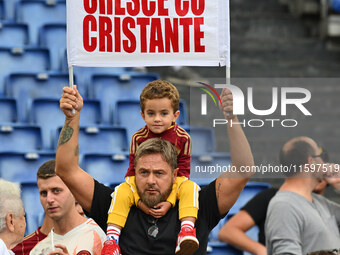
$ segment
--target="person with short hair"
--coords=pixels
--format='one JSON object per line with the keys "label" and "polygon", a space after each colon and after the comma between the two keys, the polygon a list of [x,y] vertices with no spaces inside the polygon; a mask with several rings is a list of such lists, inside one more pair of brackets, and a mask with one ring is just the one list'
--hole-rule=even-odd
{"label": "person with short hair", "polygon": [[[81,215],[79,213],[76,207],[76,202],[74,197],[68,188],[60,178],[56,175],[55,168],[55,160],[51,160],[44,163],[39,169],[37,173],[37,183],[40,196],[40,200],[45,212],[53,221],[53,228],[47,237],[40,242],[31,250],[30,254],[33,255],[47,254],[47,253],[64,255],[69,253],[74,254],[90,254],[97,255],[101,254],[102,244],[106,238],[105,234],[95,222],[91,219],[87,219]],[[53,248],[51,244],[55,244]]]}
{"label": "person with short hair", "polygon": [[[102,184],[95,180],[78,165],[79,150],[78,146],[79,124],[80,112],[83,105],[82,98],[76,87],[63,87],[64,92],[60,100],[60,107],[66,117],[64,126],[60,134],[56,156],[56,171],[70,189],[89,216],[95,219],[102,229],[106,229],[107,213],[111,204],[113,189]],[[226,125],[233,167],[238,173],[224,172],[216,180],[201,189],[199,193],[199,209],[196,224],[196,234],[200,244],[195,254],[206,254],[209,233],[226,214],[235,202],[247,182],[254,172],[245,172],[240,171],[242,167],[250,167],[254,165],[251,149],[240,125],[236,124],[231,125],[229,121]],[[120,246],[122,254],[127,255],[143,254],[154,255],[174,255],[176,248],[176,236],[182,226],[179,219],[178,202],[163,217],[156,219],[145,213],[134,205],[131,208],[120,237]],[[160,202],[166,201],[172,186],[176,179],[178,170],[173,162],[177,162],[177,154],[176,149],[169,141],[159,138],[152,138],[142,143],[137,149],[135,155],[135,184],[142,202],[153,206]],[[221,108],[225,118],[239,124],[237,117],[233,113],[232,95],[229,90],[223,89],[220,97],[222,102]],[[187,254],[186,250],[181,248],[181,254]],[[169,152],[170,160],[166,158]]]}
{"label": "person with short hair", "polygon": [[[269,202],[274,197],[278,190],[278,188],[269,188],[260,192],[251,199],[233,216],[226,223],[220,230],[218,237],[221,241],[225,242],[241,250],[258,255],[263,255],[267,254],[267,250],[265,246],[265,223]],[[255,225],[259,228],[258,241],[252,239],[245,233]],[[314,188],[313,192],[317,194],[323,194],[327,184],[327,183],[324,179]],[[322,157],[325,162],[329,162],[328,154],[323,148],[319,148],[322,150]]]}
{"label": "person with short hair", "polygon": [[23,203],[20,197],[21,190],[18,184],[0,179],[0,255],[7,255],[14,253],[10,250],[23,240],[25,232],[26,225],[25,214]]}
{"label": "person with short hair", "polygon": [[287,178],[269,204],[265,225],[266,241],[266,245],[268,254],[305,254],[319,250],[339,249],[340,243],[340,234],[339,230],[340,222],[340,205],[312,192],[322,179],[323,180],[330,169],[331,164],[327,164],[322,160],[322,155],[316,142],[312,139],[308,137],[296,137],[286,142],[283,146],[280,153],[280,163],[292,171],[287,173]]}
{"label": "person with short hair", "polygon": [[[29,255],[30,252],[36,245],[38,243],[47,237],[53,226],[53,221],[46,213],[42,224],[38,229],[24,237],[23,241],[16,245],[12,250],[15,254],[16,255]],[[56,164],[47,164],[43,163],[39,168],[37,173],[53,171],[54,170],[49,170],[45,168],[54,168]],[[84,216],[84,213],[82,207],[78,204],[80,203],[76,202],[76,208],[79,214],[83,216]]]}
{"label": "person with short hair", "polygon": [[[42,225],[36,230],[32,233],[24,237],[23,241],[16,245],[12,250],[15,254],[16,255],[28,255],[32,249],[33,249],[36,244],[46,238],[51,229],[53,225],[53,221],[48,215],[44,215],[44,219]],[[44,168],[52,166],[49,164],[43,164],[38,168]],[[37,170],[39,171],[37,172],[41,171],[43,170]]]}

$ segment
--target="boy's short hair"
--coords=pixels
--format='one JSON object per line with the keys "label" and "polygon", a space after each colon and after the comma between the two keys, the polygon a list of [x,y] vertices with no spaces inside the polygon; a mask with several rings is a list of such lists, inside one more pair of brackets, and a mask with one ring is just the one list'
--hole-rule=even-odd
{"label": "boy's short hair", "polygon": [[144,88],[140,96],[140,101],[141,111],[144,112],[145,108],[145,104],[147,100],[154,99],[167,98],[171,100],[171,104],[174,111],[175,113],[179,108],[179,93],[177,89],[174,85],[169,82],[162,80],[154,80],[156,81],[149,82]]}
{"label": "boy's short hair", "polygon": [[47,161],[40,166],[37,173],[37,179],[47,179],[56,176],[55,168],[56,164],[56,161],[54,160],[50,160],[48,161]]}

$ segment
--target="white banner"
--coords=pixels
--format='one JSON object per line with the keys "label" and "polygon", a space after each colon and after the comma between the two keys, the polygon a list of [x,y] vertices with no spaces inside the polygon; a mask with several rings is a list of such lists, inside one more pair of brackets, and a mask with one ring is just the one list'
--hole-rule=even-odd
{"label": "white banner", "polygon": [[67,0],[67,46],[68,64],[74,66],[113,67],[158,66],[172,66],[176,65],[187,66],[230,66],[229,25],[229,0]]}

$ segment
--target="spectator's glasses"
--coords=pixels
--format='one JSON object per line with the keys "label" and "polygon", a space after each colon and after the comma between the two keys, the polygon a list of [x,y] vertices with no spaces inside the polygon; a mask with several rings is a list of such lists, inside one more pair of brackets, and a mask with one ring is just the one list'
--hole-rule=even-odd
{"label": "spectator's glasses", "polygon": [[320,154],[316,155],[311,155],[312,158],[316,158],[318,157],[322,158],[324,162],[328,162],[329,160],[328,154],[326,150],[321,147],[318,147],[319,151]]}
{"label": "spectator's glasses", "polygon": [[158,234],[159,230],[159,229],[157,225],[157,221],[159,220],[154,218],[150,216],[148,218],[148,223],[153,225],[149,227],[147,232],[149,236],[156,238]]}

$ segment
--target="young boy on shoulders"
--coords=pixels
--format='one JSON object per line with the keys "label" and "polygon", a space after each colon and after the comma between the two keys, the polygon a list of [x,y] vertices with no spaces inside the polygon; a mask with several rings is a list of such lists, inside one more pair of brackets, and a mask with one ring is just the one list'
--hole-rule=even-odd
{"label": "young boy on shoulders", "polygon": [[[119,244],[119,236],[121,231],[124,226],[131,207],[135,205],[155,218],[159,218],[165,215],[167,211],[179,201],[179,218],[181,222],[181,229],[177,239],[176,254],[192,254],[198,249],[199,243],[196,236],[195,222],[197,218],[198,208],[198,194],[200,187],[189,179],[190,172],[191,150],[191,139],[188,133],[182,128],[175,123],[179,115],[179,93],[175,86],[165,81],[157,80],[147,84],[140,96],[141,114],[146,124],[132,136],[130,148],[129,163],[129,168],[126,175],[125,182],[116,187],[108,214],[108,221],[107,236],[108,240],[104,244],[102,255],[107,254],[120,254]],[[159,203],[152,208],[145,204],[141,201],[135,184],[135,153],[139,145],[147,140],[156,137],[167,140],[173,144],[176,148],[178,157],[177,161],[178,173],[167,201]]]}

